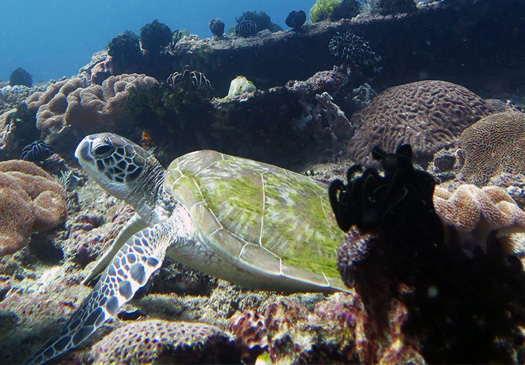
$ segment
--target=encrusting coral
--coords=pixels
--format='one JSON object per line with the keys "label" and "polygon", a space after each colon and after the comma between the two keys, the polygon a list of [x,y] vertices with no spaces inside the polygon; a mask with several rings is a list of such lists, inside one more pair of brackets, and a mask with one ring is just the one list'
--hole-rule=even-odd
{"label": "encrusting coral", "polygon": [[[479,246],[485,253],[487,249],[488,236],[495,231],[497,237],[508,236],[513,233],[520,232],[525,232],[525,213],[504,189],[496,186],[491,186],[480,188],[474,185],[465,184],[460,186],[453,194],[440,186],[435,189],[433,200],[436,212],[445,224],[453,228],[460,235],[460,242],[467,253],[472,256],[474,250]],[[513,247],[505,248],[507,252],[513,252]]]}
{"label": "encrusting coral", "polygon": [[197,360],[204,363],[233,362],[235,351],[229,335],[216,326],[199,323],[173,322],[162,320],[148,320],[139,322],[132,322],[114,331],[92,347],[91,353],[96,364],[109,363],[171,363],[175,360],[179,363],[193,363]]}
{"label": "encrusting coral", "polygon": [[50,229],[65,221],[67,212],[66,194],[62,185],[54,181],[50,175],[32,162],[20,160],[0,161],[0,256],[11,254],[22,248],[28,241],[30,233]]}
{"label": "encrusting coral", "polygon": [[522,152],[525,148],[525,114],[517,111],[509,111],[491,115],[480,120],[464,130],[460,137],[460,146],[464,153],[465,161],[461,173],[467,182],[480,186],[488,183],[491,178],[504,172],[516,174],[525,173],[525,158]]}
{"label": "encrusting coral", "polygon": [[434,153],[456,140],[463,130],[478,120],[494,112],[494,108],[478,96],[464,87],[449,82],[426,80],[388,88],[373,99],[372,103],[354,114],[351,119],[358,128],[349,146],[349,152],[358,162],[366,165],[369,160],[370,152],[373,146],[377,144],[388,152],[393,152],[399,144],[407,143],[413,145],[415,161],[424,164],[431,160]]}

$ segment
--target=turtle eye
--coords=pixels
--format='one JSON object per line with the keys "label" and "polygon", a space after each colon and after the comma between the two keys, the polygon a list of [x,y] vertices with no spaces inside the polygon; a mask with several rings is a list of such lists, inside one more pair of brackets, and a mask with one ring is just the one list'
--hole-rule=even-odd
{"label": "turtle eye", "polygon": [[112,146],[108,144],[105,144],[97,146],[93,149],[93,153],[98,157],[104,157],[113,152],[115,148]]}

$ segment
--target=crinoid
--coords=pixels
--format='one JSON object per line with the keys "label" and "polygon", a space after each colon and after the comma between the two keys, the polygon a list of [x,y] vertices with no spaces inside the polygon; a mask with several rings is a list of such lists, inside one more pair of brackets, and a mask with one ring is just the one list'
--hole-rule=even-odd
{"label": "crinoid", "polygon": [[178,87],[188,87],[192,89],[211,89],[212,87],[211,83],[203,73],[197,71],[191,70],[190,66],[186,64],[185,69],[182,73],[176,72],[170,75],[167,80],[168,85],[170,85],[174,90]]}
{"label": "crinoid", "polygon": [[347,170],[347,185],[338,179],[333,181],[329,187],[329,199],[339,227],[344,231],[348,231],[352,225],[356,225],[362,232],[369,232],[380,228],[387,229],[399,227],[399,223],[409,221],[413,218],[417,220],[428,216],[432,222],[440,223],[434,211],[432,200],[435,183],[433,177],[424,171],[414,168],[412,161],[412,149],[410,145],[404,144],[398,147],[395,153],[387,153],[377,146],[372,149],[372,157],[380,162],[385,173],[381,174],[374,166],[364,169],[356,163]]}

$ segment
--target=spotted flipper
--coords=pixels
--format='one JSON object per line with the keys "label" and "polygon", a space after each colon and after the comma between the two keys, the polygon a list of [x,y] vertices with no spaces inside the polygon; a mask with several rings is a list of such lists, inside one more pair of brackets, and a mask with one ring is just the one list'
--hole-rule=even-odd
{"label": "spotted flipper", "polygon": [[96,276],[102,272],[107,267],[111,260],[126,242],[136,233],[149,226],[138,214],[135,214],[127,224],[123,228],[118,235],[109,249],[104,252],[104,253],[96,262],[82,282],[82,284],[86,285]]}
{"label": "spotted flipper", "polygon": [[46,362],[78,346],[97,330],[106,320],[115,315],[120,307],[131,299],[139,288],[145,285],[149,278],[161,265],[167,248],[175,237],[170,231],[170,222],[165,222],[143,230],[131,237],[115,256],[92,291],[68,321],[59,335],[46,342],[32,357],[27,363],[38,364]]}

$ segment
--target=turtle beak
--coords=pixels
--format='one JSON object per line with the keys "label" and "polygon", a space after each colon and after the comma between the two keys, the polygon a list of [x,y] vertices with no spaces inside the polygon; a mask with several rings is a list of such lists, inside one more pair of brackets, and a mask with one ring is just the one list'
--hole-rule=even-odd
{"label": "turtle beak", "polygon": [[82,167],[84,167],[84,162],[87,161],[93,161],[93,157],[89,154],[90,146],[90,140],[86,137],[80,142],[75,151],[75,156],[79,162]]}

